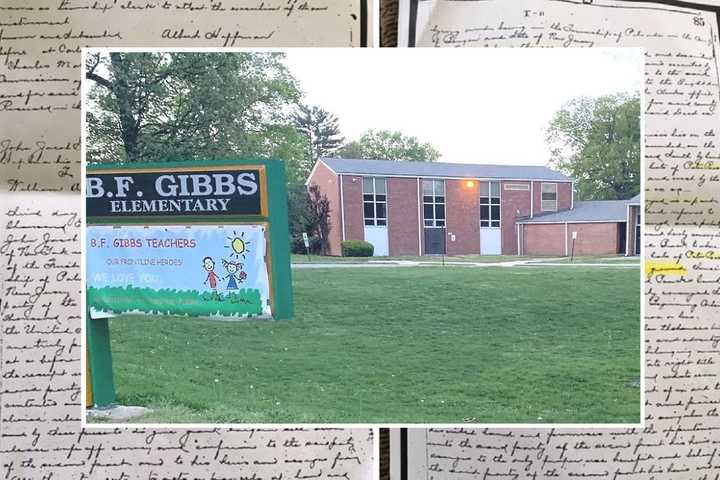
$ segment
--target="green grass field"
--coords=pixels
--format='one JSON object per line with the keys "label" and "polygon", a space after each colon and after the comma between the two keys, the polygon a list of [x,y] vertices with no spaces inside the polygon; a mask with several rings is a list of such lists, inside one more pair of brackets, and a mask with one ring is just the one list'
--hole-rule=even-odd
{"label": "green grass field", "polygon": [[[362,257],[325,256],[315,255],[306,255],[292,254],[291,259],[292,263],[360,263],[390,261],[396,261],[400,260],[405,261],[442,262],[442,256],[436,255],[414,256],[384,256]],[[445,260],[449,262],[493,263],[523,260],[530,257],[522,257],[511,255],[457,255],[455,256],[445,256]]]}
{"label": "green grass field", "polygon": [[146,423],[315,422],[503,422],[639,422],[640,406],[640,269],[566,267],[468,268],[421,267],[294,270],[296,314],[294,320],[229,322],[165,317],[126,317],[110,321],[116,386],[121,404],[149,406],[153,412],[134,421]]}

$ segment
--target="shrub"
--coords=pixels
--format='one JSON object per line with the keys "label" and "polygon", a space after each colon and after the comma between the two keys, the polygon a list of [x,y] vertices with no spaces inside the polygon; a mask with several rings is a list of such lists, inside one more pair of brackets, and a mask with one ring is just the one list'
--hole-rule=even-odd
{"label": "shrub", "polygon": [[341,242],[342,256],[349,257],[368,257],[373,256],[374,248],[372,244],[368,242],[361,240],[349,240]]}

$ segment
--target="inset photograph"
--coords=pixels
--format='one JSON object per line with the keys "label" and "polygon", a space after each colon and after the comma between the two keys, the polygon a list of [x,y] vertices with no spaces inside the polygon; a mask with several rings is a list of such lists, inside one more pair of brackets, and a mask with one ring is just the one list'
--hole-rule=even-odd
{"label": "inset photograph", "polygon": [[641,168],[643,51],[635,49],[343,50],[299,49],[274,52],[128,51],[85,49],[83,86],[84,154],[84,399],[88,426],[168,424],[439,424],[638,425],[641,421]]}

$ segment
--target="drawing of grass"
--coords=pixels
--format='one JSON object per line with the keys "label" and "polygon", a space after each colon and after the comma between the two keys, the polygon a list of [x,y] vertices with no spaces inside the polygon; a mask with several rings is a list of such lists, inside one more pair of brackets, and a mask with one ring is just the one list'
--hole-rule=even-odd
{"label": "drawing of grass", "polygon": [[88,287],[87,296],[88,305],[96,309],[118,313],[134,311],[164,315],[219,316],[253,316],[262,314],[262,301],[259,289],[241,289],[236,292],[228,293],[200,292],[196,290],[156,289],[128,286],[124,287],[104,287],[100,288]]}

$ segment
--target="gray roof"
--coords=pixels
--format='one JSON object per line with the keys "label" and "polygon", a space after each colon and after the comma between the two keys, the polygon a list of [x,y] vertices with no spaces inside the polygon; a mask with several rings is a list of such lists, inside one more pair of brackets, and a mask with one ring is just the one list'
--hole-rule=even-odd
{"label": "gray roof", "polygon": [[627,207],[631,200],[605,200],[603,201],[584,201],[576,202],[573,209],[536,215],[532,218],[521,220],[518,223],[549,223],[582,222],[625,222],[627,219]]}
{"label": "gray roof", "polygon": [[338,174],[350,174],[388,176],[402,176],[448,178],[500,179],[517,180],[538,180],[568,182],[573,179],[546,167],[536,166],[496,165],[480,164],[469,164],[434,162],[371,160],[323,158],[322,161]]}
{"label": "gray roof", "polygon": [[641,202],[641,195],[639,194],[626,201],[628,204],[635,205],[639,205]]}

